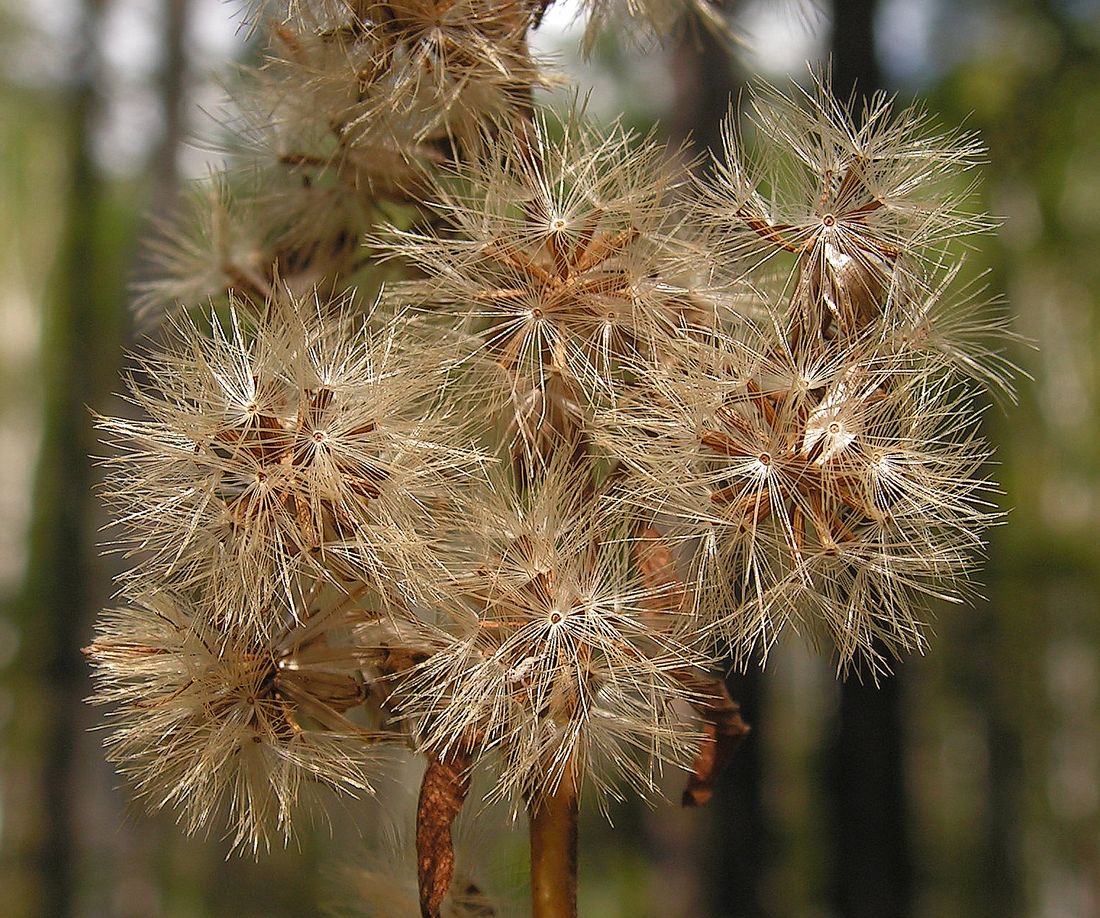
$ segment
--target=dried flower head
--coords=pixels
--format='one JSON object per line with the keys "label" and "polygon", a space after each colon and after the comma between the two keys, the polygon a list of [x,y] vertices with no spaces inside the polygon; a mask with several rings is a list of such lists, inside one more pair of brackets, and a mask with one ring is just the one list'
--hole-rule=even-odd
{"label": "dried flower head", "polygon": [[988,227],[988,222],[961,207],[971,189],[959,176],[981,159],[983,149],[973,134],[938,132],[921,108],[911,107],[894,114],[890,97],[877,93],[867,104],[858,120],[830,92],[824,79],[817,80],[814,91],[791,97],[765,86],[752,96],[753,122],[760,145],[755,156],[746,153],[731,116],[724,129],[724,159],[715,164],[713,182],[699,183],[700,216],[714,231],[713,243],[735,269],[754,270],[783,252],[794,256],[794,272],[790,284],[792,334],[814,347],[819,339],[854,342],[870,324],[879,322],[888,290],[902,282],[919,285],[930,260],[935,260],[947,240]]}
{"label": "dried flower head", "polygon": [[[528,6],[518,0],[371,0],[347,6],[342,17],[325,23],[303,17],[287,20],[273,29],[274,46],[264,68],[267,86],[278,93],[287,115],[330,124],[334,133],[353,146],[363,145],[400,125],[416,127],[408,136],[417,142],[446,139],[473,139],[479,126],[529,108],[532,88],[545,82],[543,71],[529,53],[525,36],[532,17]],[[303,94],[294,98],[287,91],[299,87]]]}
{"label": "dried flower head", "polygon": [[436,649],[399,687],[408,714],[420,721],[426,745],[439,751],[461,744],[500,755],[499,792],[528,800],[554,791],[560,782],[590,778],[600,795],[619,795],[618,784],[623,777],[640,793],[654,793],[654,770],[661,761],[687,765],[699,736],[686,705],[694,698],[683,676],[706,659],[688,646],[690,621],[683,606],[683,592],[674,585],[646,578],[644,541],[632,535],[629,519],[595,501],[590,476],[557,462],[526,493],[498,474],[489,490],[472,497],[468,528],[460,534],[453,601],[438,611]]}
{"label": "dried flower head", "polygon": [[212,589],[235,615],[261,614],[277,592],[290,594],[299,571],[333,579],[365,580],[407,592],[426,580],[434,564],[423,529],[473,455],[462,445],[463,431],[440,412],[428,412],[443,382],[430,349],[411,349],[398,321],[352,320],[342,302],[314,300],[273,303],[266,316],[254,321],[232,309],[226,326],[214,317],[209,337],[189,320],[180,319],[172,347],[143,360],[144,384],[132,381],[133,401],[147,419],[103,419],[100,424],[121,452],[110,460],[109,494],[127,528],[128,543],[145,556],[134,577],[169,580],[181,587]]}
{"label": "dried flower head", "polygon": [[102,614],[95,642],[86,650],[96,669],[97,703],[112,703],[109,755],[153,808],[176,807],[189,833],[208,829],[228,809],[228,831],[234,847],[255,853],[270,847],[274,836],[288,841],[292,831],[291,818],[305,785],[321,785],[349,793],[372,793],[369,773],[381,735],[363,728],[347,716],[365,700],[355,649],[339,642],[352,617],[347,601],[315,606],[311,596],[300,596],[295,607],[271,610],[283,624],[264,633],[234,625],[211,628],[210,621],[241,622],[242,615],[213,614],[181,596],[160,592],[134,597],[131,603]]}
{"label": "dried flower head", "polygon": [[841,668],[861,655],[876,664],[879,644],[896,651],[923,647],[922,596],[957,598],[983,531],[994,516],[983,497],[987,485],[979,470],[988,450],[977,435],[977,410],[968,393],[936,371],[920,372],[868,346],[818,356],[795,352],[781,344],[753,342],[743,337],[697,344],[680,365],[655,376],[653,390],[622,409],[604,436],[609,448],[638,471],[633,501],[680,522],[674,531],[697,549],[693,578],[701,614],[718,624],[738,659],[757,649],[766,653],[788,623],[834,647]]}
{"label": "dried flower head", "polygon": [[527,406],[556,384],[565,398],[582,406],[614,398],[627,382],[621,364],[628,358],[653,360],[689,324],[709,322],[686,282],[685,256],[699,254],[680,238],[667,205],[680,168],[670,162],[666,150],[649,140],[635,137],[619,125],[600,133],[575,109],[564,117],[559,140],[552,125],[541,118],[518,136],[496,138],[476,157],[455,167],[436,187],[436,207],[447,229],[434,233],[396,232],[384,246],[419,269],[426,279],[392,286],[389,295],[398,303],[412,302],[446,317],[454,329],[468,334],[467,357],[482,355],[495,365],[522,418],[538,419]]}

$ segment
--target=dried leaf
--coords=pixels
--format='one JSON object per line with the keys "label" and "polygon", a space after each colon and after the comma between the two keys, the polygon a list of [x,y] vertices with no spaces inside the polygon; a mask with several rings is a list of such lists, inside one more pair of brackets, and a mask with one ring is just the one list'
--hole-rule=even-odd
{"label": "dried leaf", "polygon": [[416,841],[421,914],[423,918],[440,918],[442,903],[447,894],[454,874],[455,862],[451,830],[469,791],[471,758],[466,751],[450,750],[443,759],[430,754],[418,801]]}
{"label": "dried leaf", "polygon": [[701,806],[707,803],[711,798],[715,781],[728,762],[734,750],[751,729],[741,716],[738,704],[732,700],[722,679],[689,672],[679,672],[677,677],[697,695],[699,699],[693,704],[704,719],[703,731],[705,735],[697,753],[692,772],[682,797],[682,805],[686,807]]}

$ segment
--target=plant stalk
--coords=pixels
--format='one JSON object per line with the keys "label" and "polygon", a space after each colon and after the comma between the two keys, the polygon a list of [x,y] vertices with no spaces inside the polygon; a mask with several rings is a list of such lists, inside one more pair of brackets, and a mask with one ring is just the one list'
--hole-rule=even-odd
{"label": "plant stalk", "polygon": [[553,793],[533,800],[528,805],[531,861],[532,918],[577,918],[577,876],[578,802],[574,775],[566,774]]}

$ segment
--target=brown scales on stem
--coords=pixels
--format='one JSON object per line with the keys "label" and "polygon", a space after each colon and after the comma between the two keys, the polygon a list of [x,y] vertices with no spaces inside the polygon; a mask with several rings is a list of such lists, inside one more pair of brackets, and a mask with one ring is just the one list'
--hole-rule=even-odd
{"label": "brown scales on stem", "polygon": [[[723,680],[696,670],[683,668],[673,671],[672,675],[691,692],[693,706],[703,721],[703,738],[697,751],[690,776],[682,797],[682,806],[702,806],[710,800],[715,782],[727,764],[734,750],[752,729],[741,717],[739,706],[730,696]],[[686,588],[678,574],[673,556],[666,543],[654,527],[648,526],[639,532],[635,555],[647,586],[665,601],[656,608],[657,612],[685,605],[689,598]]]}
{"label": "brown scales on stem", "polygon": [[700,745],[687,786],[683,792],[682,805],[686,807],[702,806],[711,800],[715,781],[724,769],[736,748],[752,729],[741,717],[739,705],[732,700],[723,680],[689,671],[675,673],[682,683],[692,689],[698,699],[693,704],[703,720],[704,738]]}

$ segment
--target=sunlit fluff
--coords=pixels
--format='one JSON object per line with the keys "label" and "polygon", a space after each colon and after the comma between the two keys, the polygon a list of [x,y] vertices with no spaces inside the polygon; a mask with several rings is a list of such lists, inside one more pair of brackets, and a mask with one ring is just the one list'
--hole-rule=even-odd
{"label": "sunlit fluff", "polygon": [[[448,137],[465,141],[475,135],[478,127],[530,103],[531,88],[547,80],[545,68],[532,59],[525,40],[533,15],[530,5],[519,0],[374,0],[365,3],[291,4],[273,31],[275,52],[264,65],[272,78],[268,81],[286,103],[283,112],[319,123],[327,117],[340,139],[355,145],[380,136],[397,125],[416,126],[411,138],[418,142]],[[286,91],[296,86],[303,90],[296,99]]]}
{"label": "sunlit fluff", "polygon": [[756,88],[750,98],[757,141],[755,152],[748,151],[731,118],[723,129],[724,158],[715,162],[713,181],[699,182],[700,218],[713,230],[712,243],[734,269],[753,272],[787,252],[795,259],[786,290],[792,301],[792,334],[807,340],[821,336],[851,344],[868,324],[879,320],[888,290],[900,283],[920,286],[948,240],[989,226],[962,205],[972,188],[961,177],[985,152],[972,134],[938,131],[925,113],[915,106],[895,113],[890,98],[878,93],[868,102],[858,119],[820,80],[811,90],[787,95],[768,87]]}
{"label": "sunlit fluff", "polygon": [[643,562],[646,543],[634,535],[628,517],[601,509],[584,477],[560,465],[549,468],[527,494],[498,475],[490,491],[477,495],[477,521],[461,535],[454,601],[438,613],[439,648],[399,687],[409,714],[421,722],[427,746],[442,750],[461,744],[476,745],[481,754],[499,753],[499,791],[526,800],[553,791],[561,780],[591,779],[601,797],[622,793],[617,787],[624,778],[641,793],[654,793],[655,771],[663,761],[686,765],[697,739],[682,674],[706,659],[688,646],[690,621],[684,611],[682,590],[647,579]]}
{"label": "sunlit fluff", "polygon": [[231,310],[225,323],[214,317],[209,337],[188,320],[179,320],[171,347],[143,359],[144,384],[132,383],[133,400],[145,419],[102,419],[101,425],[120,452],[110,460],[109,495],[120,509],[127,544],[143,558],[131,578],[167,578],[178,586],[214,590],[232,615],[262,615],[276,592],[289,593],[299,570],[334,579],[368,580],[384,588],[415,592],[434,565],[423,530],[471,459],[460,430],[444,413],[429,411],[442,383],[429,348],[409,348],[397,322],[354,320],[344,313],[344,303],[276,302],[258,322]]}
{"label": "sunlit fluff", "polygon": [[97,670],[98,702],[115,705],[109,716],[108,752],[152,808],[174,807],[190,832],[208,829],[225,816],[233,847],[257,852],[291,836],[293,816],[305,784],[321,785],[353,794],[372,792],[368,774],[380,736],[359,726],[345,715],[365,700],[354,651],[339,642],[349,623],[345,607],[340,602],[323,611],[308,606],[275,610],[273,615],[286,623],[264,637],[254,629],[233,626],[211,629],[209,620],[239,620],[240,616],[216,616],[179,596],[162,592],[135,597],[129,605],[104,612],[89,654]]}
{"label": "sunlit fluff", "polygon": [[595,48],[601,36],[628,37],[641,46],[656,44],[666,40],[670,35],[676,35],[688,41],[698,40],[698,31],[704,30],[725,43],[732,44],[735,37],[728,20],[719,5],[706,0],[580,0],[579,5],[587,17],[582,49],[587,54]]}
{"label": "sunlit fluff", "polygon": [[389,296],[397,303],[413,303],[448,318],[453,328],[469,334],[466,357],[481,356],[496,366],[505,385],[520,391],[545,388],[558,378],[574,400],[589,403],[614,397],[626,382],[620,363],[628,357],[655,359],[666,343],[692,324],[709,322],[705,308],[694,299],[686,263],[699,253],[684,241],[667,205],[680,169],[660,145],[634,137],[619,125],[600,132],[577,110],[565,115],[562,138],[554,140],[555,127],[540,118],[517,134],[497,137],[476,158],[455,167],[433,190],[445,233],[396,232],[380,244],[424,273],[427,280],[391,286]]}
{"label": "sunlit fluff", "polygon": [[980,469],[988,450],[977,435],[977,411],[967,392],[934,370],[921,372],[866,345],[810,360],[780,348],[722,338],[698,344],[682,363],[654,377],[652,388],[634,404],[621,406],[605,437],[609,446],[641,474],[632,485],[634,502],[676,521],[672,530],[696,550],[693,579],[703,619],[716,623],[737,658],[747,658],[753,649],[767,651],[788,623],[833,647],[841,668],[859,656],[877,662],[884,646],[895,652],[924,647],[924,597],[956,598],[965,590],[962,579],[981,546],[980,533],[995,516],[986,499],[987,486]]}

